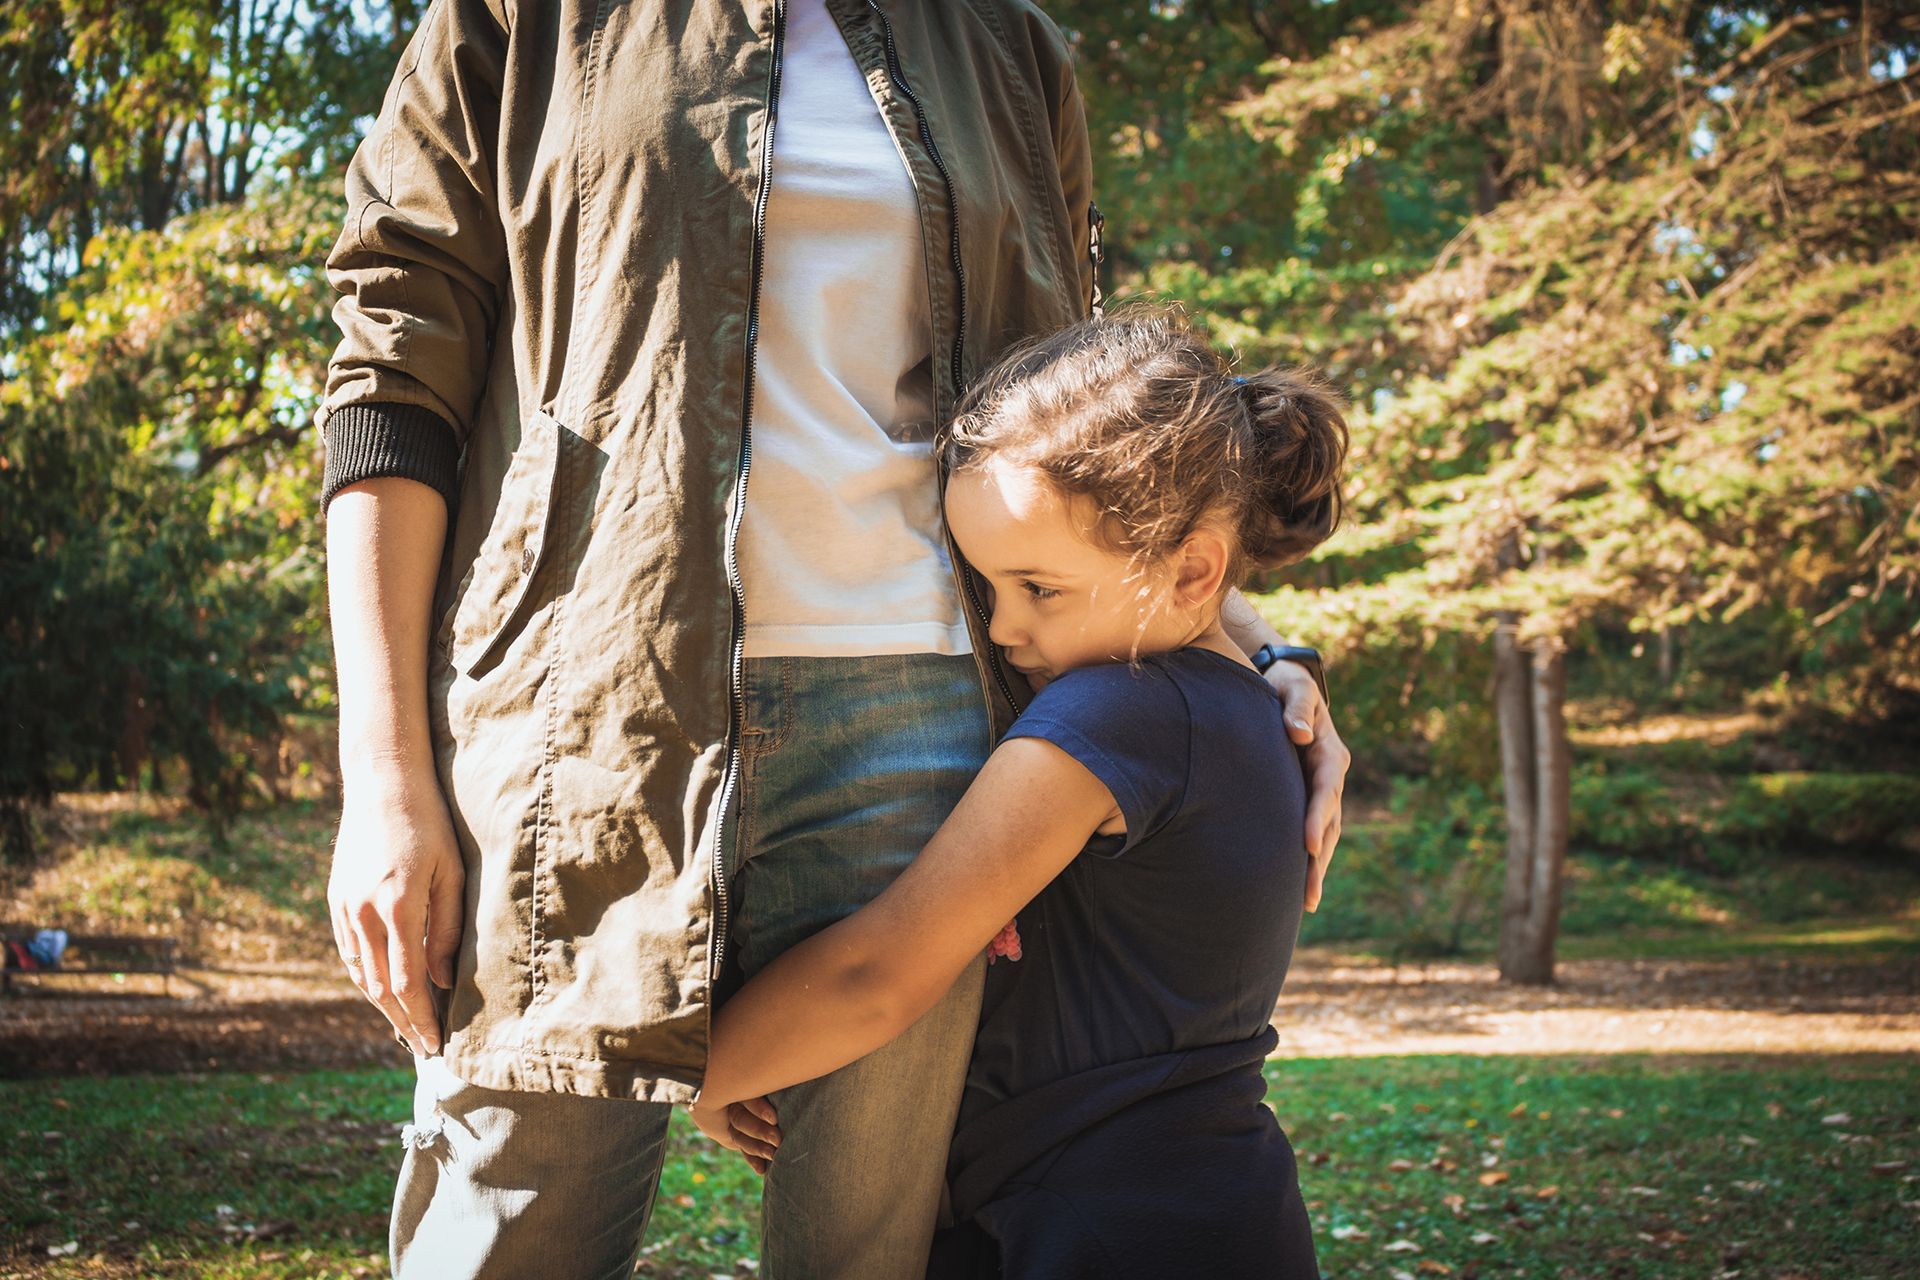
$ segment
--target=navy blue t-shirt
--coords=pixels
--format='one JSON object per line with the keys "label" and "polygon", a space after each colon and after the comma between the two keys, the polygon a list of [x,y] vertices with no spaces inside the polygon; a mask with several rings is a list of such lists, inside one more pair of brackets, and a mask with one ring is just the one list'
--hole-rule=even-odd
{"label": "navy blue t-shirt", "polygon": [[1212,650],[1188,648],[1124,663],[1076,669],[1047,685],[1007,733],[1054,742],[1108,786],[1126,822],[1126,835],[1095,838],[1016,919],[1024,956],[991,965],[960,1123],[999,1103],[1069,1076],[1121,1062],[1250,1039],[1267,1029],[1294,949],[1304,905],[1308,858],[1304,845],[1305,780],[1296,748],[1286,736],[1282,702],[1260,674]]}

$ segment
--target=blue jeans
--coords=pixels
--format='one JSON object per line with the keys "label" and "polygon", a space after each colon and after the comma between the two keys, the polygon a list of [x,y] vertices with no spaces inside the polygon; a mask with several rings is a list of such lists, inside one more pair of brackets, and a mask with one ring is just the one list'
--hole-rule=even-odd
{"label": "blue jeans", "polygon": [[[729,946],[749,976],[792,945],[871,901],[913,859],[956,804],[991,749],[991,732],[972,656],[915,655],[747,660],[747,717],[727,871],[734,913]],[[415,1122],[408,1129],[389,1239],[395,1277],[630,1277],[658,1185],[670,1109],[663,1104],[487,1090],[455,1079],[437,1058],[416,1060]],[[977,1021],[984,959],[976,961],[936,1007],[898,1039],[842,1070],[777,1094],[784,1143],[764,1186],[762,1276],[770,1280],[905,1280],[922,1276],[942,1193],[946,1156]]]}

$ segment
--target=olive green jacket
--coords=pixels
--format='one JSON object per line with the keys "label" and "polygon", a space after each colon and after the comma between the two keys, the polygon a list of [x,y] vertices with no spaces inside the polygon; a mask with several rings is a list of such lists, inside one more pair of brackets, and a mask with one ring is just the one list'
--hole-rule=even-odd
{"label": "olive green jacket", "polygon": [[[433,0],[347,173],[346,225],[327,261],[341,335],[316,419],[328,443],[327,492],[376,474],[410,475],[446,492],[454,511],[436,596],[428,695],[437,765],[467,867],[465,925],[446,1021],[446,1060],[460,1078],[494,1088],[687,1101],[703,1076],[715,986],[727,945],[728,901],[716,869],[738,725],[741,603],[732,547],[749,471],[754,322],[785,9],[771,0],[563,1]],[[1085,114],[1062,32],[1027,0],[827,0],[902,155],[918,196],[930,294],[936,421],[945,422],[963,388],[1014,340],[1081,318],[1097,306],[1097,224]],[[983,587],[954,552],[986,701],[1000,731],[1028,692],[986,641]]]}

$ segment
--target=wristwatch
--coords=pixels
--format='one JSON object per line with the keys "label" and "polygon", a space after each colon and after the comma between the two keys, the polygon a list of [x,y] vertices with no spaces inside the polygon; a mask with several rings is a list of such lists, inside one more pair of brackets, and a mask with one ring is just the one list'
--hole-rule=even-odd
{"label": "wristwatch", "polygon": [[1264,674],[1275,662],[1283,660],[1295,662],[1305,667],[1314,680],[1324,702],[1330,707],[1330,700],[1321,657],[1318,651],[1312,647],[1269,643],[1264,645],[1249,657],[1253,665]]}

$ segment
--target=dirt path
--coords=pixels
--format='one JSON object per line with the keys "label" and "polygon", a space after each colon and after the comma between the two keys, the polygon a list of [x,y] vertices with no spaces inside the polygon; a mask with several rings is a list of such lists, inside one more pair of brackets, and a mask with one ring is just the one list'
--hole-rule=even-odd
{"label": "dirt path", "polygon": [[[1562,961],[1552,989],[1501,987],[1491,965],[1454,963],[1393,967],[1348,962],[1335,952],[1310,947],[1299,952],[1276,1018],[1283,1057],[1437,1053],[1515,1054],[1641,1052],[1801,1053],[1920,1052],[1920,957],[1881,963],[1842,963],[1771,958]],[[292,1070],[323,1067],[404,1066],[408,1060],[376,1013],[324,966],[244,973],[194,969],[173,980],[173,997],[159,994],[159,979],[130,979],[118,990],[107,980],[70,978],[20,984],[0,1005],[0,1078],[223,1070]]]}
{"label": "dirt path", "polygon": [[1507,1054],[1664,1052],[1789,1053],[1920,1052],[1920,957],[1884,963],[1838,962],[1766,957],[1730,959],[1619,959],[1560,961],[1553,988],[1518,988],[1499,985],[1493,964],[1437,964],[1394,967],[1344,964],[1337,955],[1303,953],[1291,973],[1275,1021],[1282,1037],[1278,1054],[1291,1057],[1437,1053]]}

